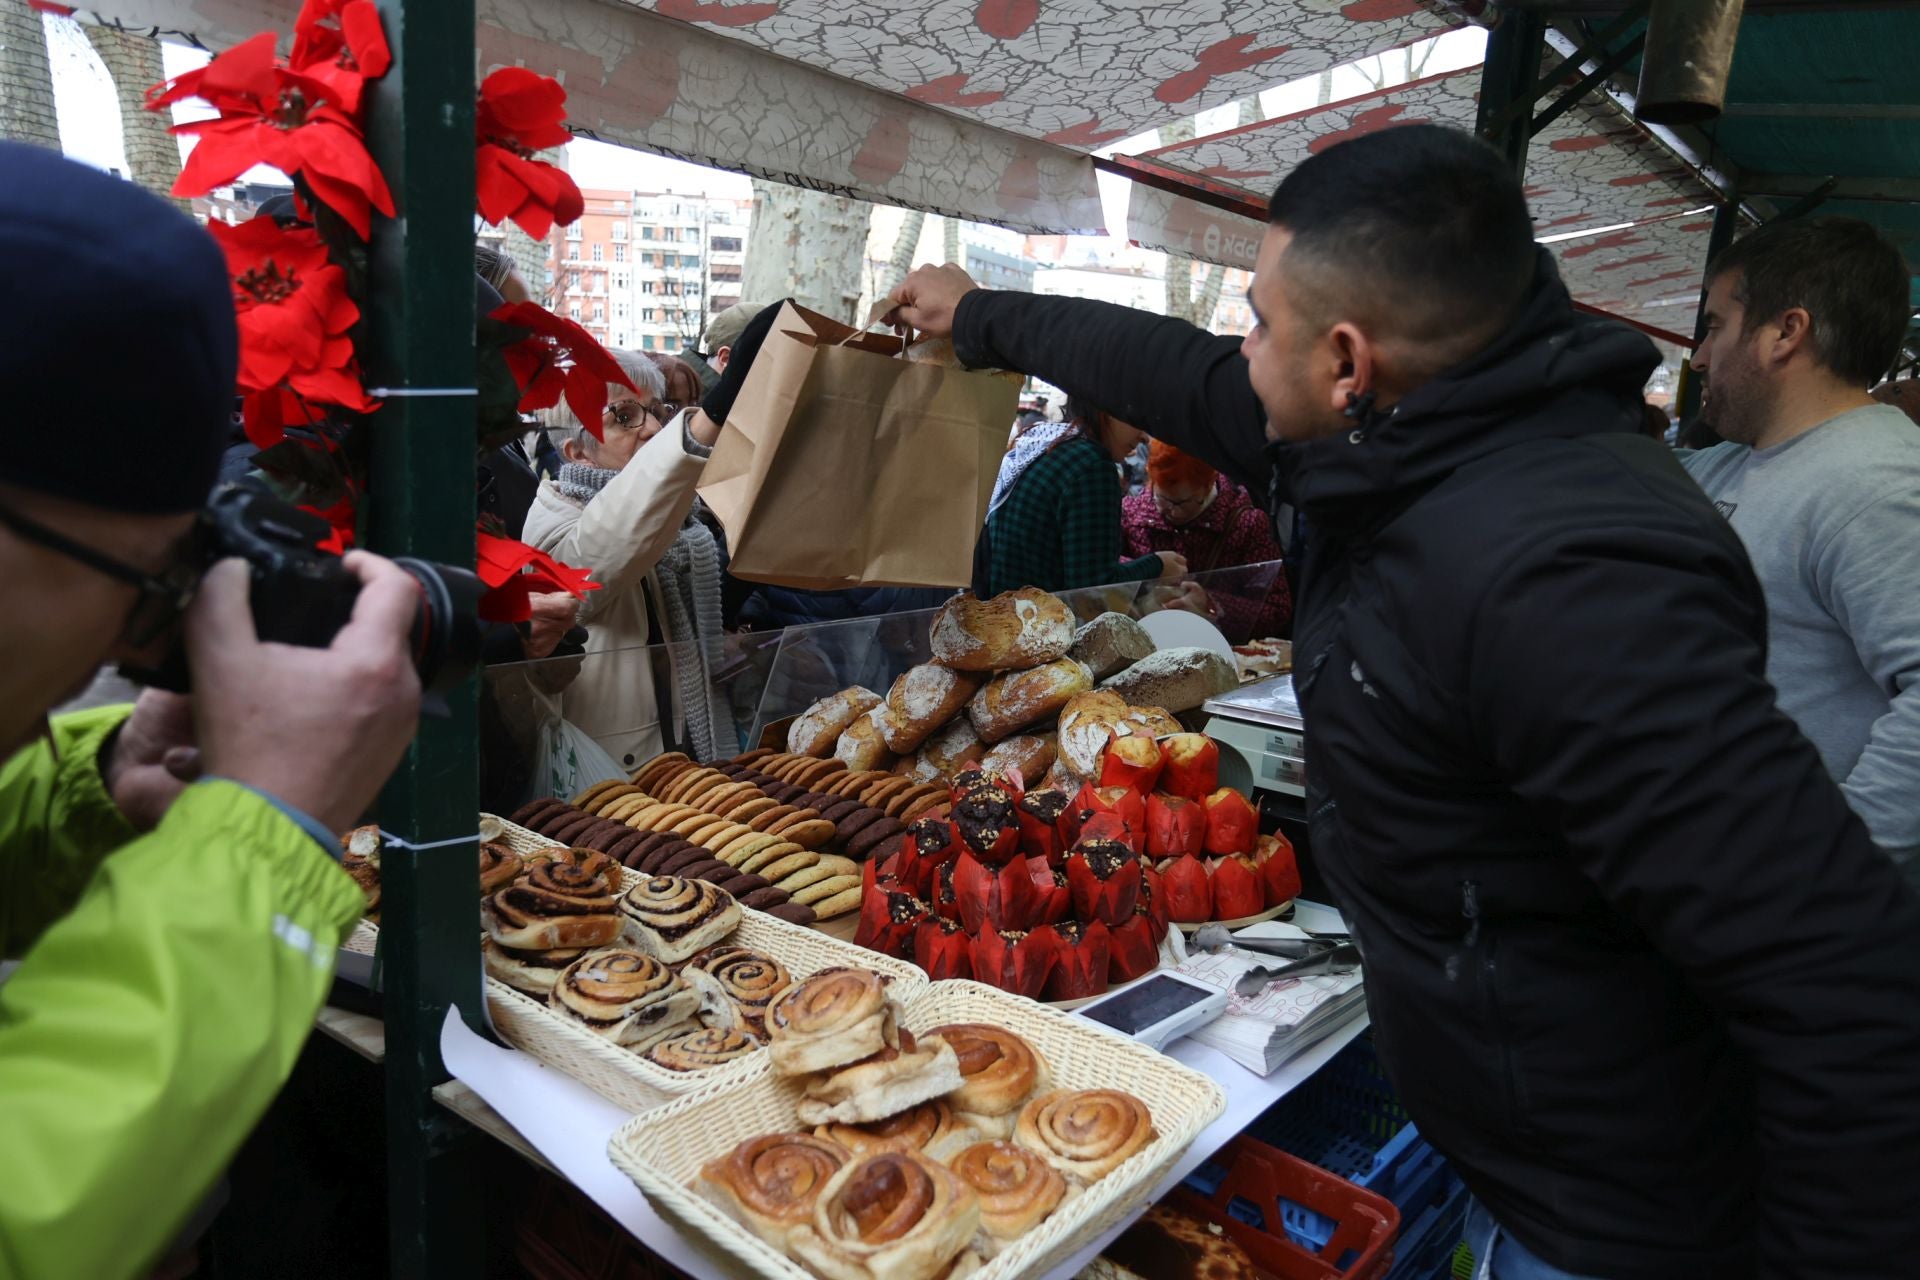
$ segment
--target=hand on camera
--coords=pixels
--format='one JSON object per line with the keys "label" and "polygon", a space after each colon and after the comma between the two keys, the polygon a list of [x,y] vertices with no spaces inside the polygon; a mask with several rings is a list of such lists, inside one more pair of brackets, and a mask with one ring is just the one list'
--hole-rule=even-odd
{"label": "hand on camera", "polygon": [[891,307],[883,319],[897,330],[910,326],[924,337],[951,338],[955,311],[962,295],[979,287],[963,268],[952,264],[935,266],[924,265],[913,270],[887,297]]}
{"label": "hand on camera", "polygon": [[186,785],[200,776],[201,760],[195,736],[192,700],[186,696],[154,689],[144,690],[98,765],[108,792],[124,816],[140,832],[153,829]]}
{"label": "hand on camera", "polygon": [[421,692],[409,647],[409,632],[421,592],[414,578],[389,561],[355,551],[342,562],[363,584],[349,622],[325,650],[259,641],[249,605],[249,571],[235,558],[217,563],[205,578],[187,618],[188,655],[194,676],[194,713],[204,773],[250,785],[306,813],[333,831],[345,831],[361,817],[398,763],[416,728]]}

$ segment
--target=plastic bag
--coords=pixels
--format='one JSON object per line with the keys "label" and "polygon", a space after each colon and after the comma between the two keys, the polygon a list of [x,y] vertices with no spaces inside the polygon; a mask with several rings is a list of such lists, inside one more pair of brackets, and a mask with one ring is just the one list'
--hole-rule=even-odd
{"label": "plastic bag", "polygon": [[526,800],[547,797],[570,798],[596,782],[626,778],[629,772],[583,731],[560,715],[558,699],[543,699],[549,703],[549,709],[538,728],[533,772]]}

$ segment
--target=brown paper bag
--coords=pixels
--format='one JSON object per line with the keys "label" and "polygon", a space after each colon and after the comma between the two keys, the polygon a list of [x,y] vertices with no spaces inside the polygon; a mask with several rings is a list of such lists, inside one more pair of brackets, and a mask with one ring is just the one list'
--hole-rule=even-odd
{"label": "brown paper bag", "polygon": [[1017,375],[969,372],[954,365],[903,359],[900,338],[859,331],[788,302],[779,314],[724,425],[697,491],[726,526],[731,572],[740,578],[788,586],[829,589],[857,585],[966,585],[971,578],[972,556],[1010,430],[1022,378]]}

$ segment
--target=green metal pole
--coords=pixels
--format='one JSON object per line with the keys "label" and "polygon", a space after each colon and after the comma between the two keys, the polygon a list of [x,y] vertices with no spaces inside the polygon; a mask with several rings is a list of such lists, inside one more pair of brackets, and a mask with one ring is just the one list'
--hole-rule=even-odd
{"label": "green metal pole", "polygon": [[[376,220],[370,251],[367,360],[369,384],[416,392],[389,398],[373,423],[369,541],[375,550],[470,566],[474,559],[476,434],[473,273],[475,0],[378,0],[395,62],[375,88],[369,112],[369,145],[395,196],[398,218]],[[423,718],[418,737],[381,799],[382,825],[415,844],[457,842],[422,852],[392,850],[383,855],[383,968],[385,984],[390,1276],[479,1275],[485,1236],[472,1216],[463,1162],[449,1148],[466,1130],[432,1102],[431,1089],[448,1078],[436,1046],[446,1008],[457,1005],[470,1025],[481,1025],[481,983],[476,930],[477,696],[471,681],[449,696],[449,716]]]}
{"label": "green metal pole", "polygon": [[1530,137],[1531,108],[1509,111],[1509,105],[1521,101],[1531,104],[1538,96],[1537,84],[1545,33],[1545,18],[1536,9],[1503,8],[1500,20],[1489,38],[1483,70],[1475,131],[1508,158],[1516,173],[1524,178],[1527,148]]}

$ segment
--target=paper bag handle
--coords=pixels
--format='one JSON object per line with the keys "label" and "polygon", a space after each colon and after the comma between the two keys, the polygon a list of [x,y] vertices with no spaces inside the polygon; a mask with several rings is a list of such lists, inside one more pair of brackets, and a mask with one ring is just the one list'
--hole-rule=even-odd
{"label": "paper bag handle", "polygon": [[[845,346],[862,337],[880,324],[884,312],[881,306],[877,305],[864,327],[850,334],[837,345]],[[901,337],[901,350],[896,354],[904,356],[911,345],[913,338],[913,329],[908,325]]]}

